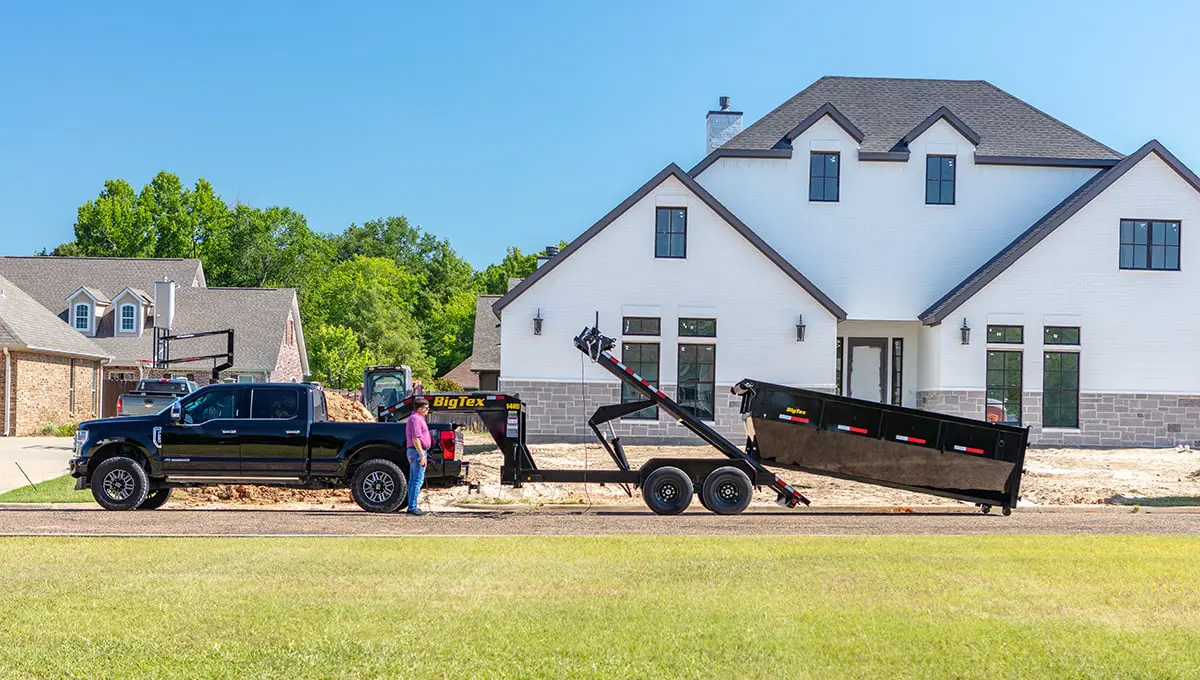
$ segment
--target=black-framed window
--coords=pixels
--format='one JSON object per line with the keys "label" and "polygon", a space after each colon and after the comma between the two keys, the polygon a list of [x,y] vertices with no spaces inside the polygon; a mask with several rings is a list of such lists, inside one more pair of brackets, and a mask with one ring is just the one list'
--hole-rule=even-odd
{"label": "black-framed window", "polygon": [[1043,427],[1054,428],[1078,428],[1079,375],[1079,354],[1075,352],[1044,352],[1043,398]]}
{"label": "black-framed window", "polygon": [[953,205],[955,201],[955,156],[929,155],[927,159],[926,176],[926,204],[941,205]]}
{"label": "black-framed window", "polygon": [[678,360],[677,403],[694,416],[706,420],[715,420],[715,344],[679,344]]}
{"label": "black-framed window", "polygon": [[288,420],[300,417],[299,391],[295,389],[285,388],[263,387],[265,388],[253,388],[251,398],[251,419],[262,419]]}
{"label": "black-framed window", "polygon": [[838,337],[836,344],[835,377],[835,384],[836,394],[843,395],[843,366],[844,344],[844,338]]}
{"label": "black-framed window", "polygon": [[1009,325],[987,325],[987,342],[999,344],[1023,344],[1023,326]]}
{"label": "black-framed window", "polygon": [[1048,326],[1044,328],[1044,344],[1049,345],[1080,345],[1080,327],[1068,327]]}
{"label": "black-framed window", "polygon": [[686,232],[687,208],[658,207],[656,215],[655,258],[686,258]]}
{"label": "black-framed window", "polygon": [[1023,353],[1019,351],[987,351],[985,419],[989,421],[1016,424],[1021,424],[1022,386],[1022,361]]}
{"label": "black-framed window", "polygon": [[681,337],[716,337],[716,320],[709,318],[679,318],[678,335]]}
{"label": "black-framed window", "polygon": [[[659,343],[622,343],[622,363],[655,386],[659,386],[660,347]],[[646,399],[628,384],[622,383],[621,396],[622,403],[629,403]],[[658,414],[657,407],[652,406],[623,417],[627,419],[639,419],[658,420]]]}
{"label": "black-framed window", "polygon": [[659,336],[661,331],[661,320],[657,317],[623,317],[622,331],[623,335],[636,336]]}
{"label": "black-framed window", "polygon": [[892,359],[891,404],[897,406],[902,405],[903,361],[903,338],[892,338]]}
{"label": "black-framed window", "polygon": [[836,152],[812,152],[810,159],[810,187],[809,200],[816,202],[839,202],[840,154]]}
{"label": "black-framed window", "polygon": [[1180,270],[1180,249],[1181,223],[1177,221],[1145,220],[1130,220],[1122,219],[1120,223],[1120,244],[1119,265],[1120,269],[1176,271]]}

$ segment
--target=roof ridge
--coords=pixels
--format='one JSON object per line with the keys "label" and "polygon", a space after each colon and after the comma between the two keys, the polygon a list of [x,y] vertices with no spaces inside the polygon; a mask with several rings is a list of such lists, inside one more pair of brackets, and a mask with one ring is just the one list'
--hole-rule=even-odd
{"label": "roof ridge", "polygon": [[0,259],[25,259],[46,260],[55,259],[78,260],[104,260],[108,261],[115,260],[150,261],[157,262],[201,262],[200,258],[162,258],[140,257],[104,256],[68,256],[38,255],[25,256],[15,255],[7,255],[5,256],[0,256]]}
{"label": "roof ridge", "polygon": [[1041,115],[1068,130],[1075,133],[1088,140],[1097,144],[1120,158],[1125,158],[1125,155],[1068,124],[1033,105],[1023,99],[1005,91],[989,81],[979,81],[997,92],[1009,97],[1035,113]]}
{"label": "roof ridge", "polygon": [[944,82],[957,82],[962,83],[969,82],[990,84],[986,80],[978,79],[927,78],[913,77],[895,77],[861,76],[827,75],[822,78],[831,78],[861,80],[894,81]]}

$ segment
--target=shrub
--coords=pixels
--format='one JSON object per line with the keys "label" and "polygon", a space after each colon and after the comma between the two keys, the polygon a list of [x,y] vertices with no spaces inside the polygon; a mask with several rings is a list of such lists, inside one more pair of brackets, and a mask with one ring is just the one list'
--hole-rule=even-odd
{"label": "shrub", "polygon": [[65,437],[70,437],[74,436],[77,430],[77,423],[70,423],[56,424],[47,422],[42,424],[39,434],[42,436]]}

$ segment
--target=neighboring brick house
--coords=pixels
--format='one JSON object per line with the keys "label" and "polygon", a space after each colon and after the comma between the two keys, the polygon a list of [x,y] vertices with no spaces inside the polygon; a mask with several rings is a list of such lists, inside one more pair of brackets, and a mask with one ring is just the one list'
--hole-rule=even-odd
{"label": "neighboring brick house", "polygon": [[109,358],[98,344],[77,332],[10,281],[0,276],[0,431],[4,436],[37,434],[44,424],[59,424],[95,418],[99,413],[102,397],[101,363]]}
{"label": "neighboring brick house", "polygon": [[[309,371],[296,292],[292,289],[242,288],[208,288],[201,262],[195,259],[17,257],[0,257],[0,274],[8,278],[54,316],[88,339],[111,359],[104,366],[104,377],[112,391],[103,402],[103,414],[111,415],[117,392],[138,378],[153,355],[154,282],[165,279],[176,282],[174,334],[234,329],[234,366],[221,375],[238,381],[302,381]],[[204,361],[147,371],[149,376],[184,376],[201,384],[209,382],[213,361]],[[224,351],[223,336],[175,342],[172,347],[173,356],[203,355]]]}

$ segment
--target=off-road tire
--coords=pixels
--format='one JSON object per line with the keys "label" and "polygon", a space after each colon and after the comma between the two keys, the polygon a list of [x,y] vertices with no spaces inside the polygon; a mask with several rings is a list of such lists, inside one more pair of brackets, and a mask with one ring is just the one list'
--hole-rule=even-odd
{"label": "off-road tire", "polygon": [[752,499],[753,486],[747,474],[737,467],[725,466],[712,471],[704,480],[701,490],[701,496],[706,507],[714,513],[724,515],[738,514],[745,510]]}
{"label": "off-road tire", "polygon": [[407,502],[407,479],[404,473],[396,463],[386,459],[371,459],[358,466],[351,478],[350,487],[352,497],[361,508],[369,512],[387,513],[394,512]]}
{"label": "off-road tire", "polygon": [[691,479],[679,468],[667,466],[655,470],[647,477],[642,486],[642,495],[647,506],[658,515],[674,515],[683,512],[689,505],[694,494],[694,489]]}
{"label": "off-road tire", "polygon": [[155,510],[160,508],[167,503],[172,494],[173,489],[168,487],[156,489],[148,493],[143,503],[139,505],[137,509],[142,510]]}
{"label": "off-road tire", "polygon": [[148,477],[143,467],[136,461],[127,457],[114,457],[101,462],[91,476],[91,488],[93,496],[97,503],[107,510],[132,510],[138,508],[146,500],[150,486]]}

